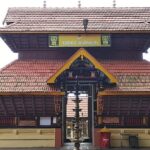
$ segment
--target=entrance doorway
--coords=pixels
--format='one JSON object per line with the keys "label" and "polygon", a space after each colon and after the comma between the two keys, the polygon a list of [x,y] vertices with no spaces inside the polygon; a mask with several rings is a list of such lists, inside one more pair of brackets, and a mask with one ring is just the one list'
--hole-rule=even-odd
{"label": "entrance doorway", "polygon": [[[80,114],[80,140],[83,142],[90,142],[90,144],[93,140],[92,135],[93,132],[91,131],[94,130],[94,112],[96,111],[94,105],[95,102],[96,104],[95,91],[94,84],[86,83],[84,83],[80,81],[79,86],[80,91],[79,92],[79,98],[81,101],[79,104],[79,106],[81,110],[79,114]],[[65,142],[72,142],[74,137],[74,132],[73,128],[74,126],[74,122],[75,112],[74,112],[76,96],[74,91],[67,91],[66,95],[66,99],[64,99],[63,104],[64,107],[63,112],[63,127],[64,135],[63,133],[64,141]],[[71,87],[69,84],[67,89],[71,89]],[[72,88],[73,89],[74,85]]]}
{"label": "entrance doorway", "polygon": [[[81,139],[83,142],[89,140],[88,127],[88,119],[89,121],[88,116],[89,116],[88,107],[88,94],[81,94],[80,93],[79,98],[81,101],[79,105],[79,106],[81,110],[79,114],[80,114],[80,135]],[[76,98],[75,94],[73,93],[69,93],[67,97],[66,114],[66,138],[69,142],[69,139],[71,142],[74,137],[74,132],[73,128],[74,129],[73,125],[75,114],[75,112],[73,111],[75,107],[75,102],[74,102]]]}
{"label": "entrance doorway", "polygon": [[[84,51],[83,52],[82,50],[80,55],[80,50],[78,55],[78,53],[74,55],[70,61],[65,65],[61,69],[57,74],[58,75],[56,79],[54,78],[56,82],[56,86],[62,90],[65,94],[62,101],[62,138],[64,142],[71,142],[74,136],[74,134],[77,140],[82,139],[79,141],[93,142],[94,140],[94,129],[95,125],[94,125],[96,118],[96,97],[98,92],[102,90],[111,86],[111,75],[100,65],[99,64],[91,55]],[[73,109],[74,105],[73,105],[75,101],[77,107]],[[85,99],[81,96],[86,93]],[[82,108],[82,103],[83,103],[87,104],[83,107]],[[80,106],[79,105],[80,99],[82,99]],[[74,111],[76,112],[75,118],[74,115]],[[109,75],[109,78],[105,75]],[[72,97],[69,96],[72,95]]]}

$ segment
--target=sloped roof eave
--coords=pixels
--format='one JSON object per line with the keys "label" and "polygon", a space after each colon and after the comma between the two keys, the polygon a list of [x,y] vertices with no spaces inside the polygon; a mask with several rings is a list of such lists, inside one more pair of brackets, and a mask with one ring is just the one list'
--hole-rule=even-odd
{"label": "sloped roof eave", "polygon": [[[37,94],[35,93],[42,94],[52,94],[61,92],[60,90],[54,87],[53,88],[53,84],[49,85],[47,85],[47,80],[55,74],[67,61],[66,59],[60,59],[56,58],[55,60],[17,60],[7,66],[0,71],[0,93],[1,95],[8,94],[26,94],[30,93]],[[150,63],[146,61],[142,60],[133,61],[114,60],[116,61],[110,60],[101,60],[100,63],[98,59],[98,62],[112,74],[116,77],[117,81],[117,87],[114,89],[108,90],[110,89],[103,91],[107,94],[112,95],[117,94],[115,95],[124,94],[128,94],[137,93],[150,95],[150,72],[149,67],[150,69]],[[101,94],[104,93],[100,92]]]}
{"label": "sloped roof eave", "polygon": [[0,92],[0,96],[24,96],[25,94],[25,96],[29,95],[40,96],[38,95],[42,96],[46,95],[55,96],[63,96],[66,94],[63,92],[58,92],[54,91],[52,92],[43,92],[45,91],[41,92],[36,91],[34,92]]}
{"label": "sloped roof eave", "polygon": [[97,96],[128,96],[131,95],[129,96],[142,95],[147,95],[145,96],[149,95],[150,97],[150,91],[121,91],[116,90],[112,91],[104,91],[98,92]]}
{"label": "sloped roof eave", "polygon": [[[85,31],[81,29],[82,30],[43,30],[37,29],[39,30],[21,29],[23,30],[19,29],[14,29],[4,28],[0,28],[0,34],[17,34],[15,33],[19,34],[17,33],[22,34],[26,33],[31,34],[31,33],[40,34],[42,33],[47,34],[54,34],[52,33],[59,34],[63,33],[69,34],[67,33],[75,34],[73,33],[77,34],[81,34],[86,32]],[[94,34],[107,33],[148,33],[146,34],[150,33],[150,32],[149,28],[148,30],[144,29],[146,30],[137,30],[139,29],[135,30],[137,29],[131,30],[124,29],[120,30],[109,29],[105,30],[87,30],[86,33]]]}

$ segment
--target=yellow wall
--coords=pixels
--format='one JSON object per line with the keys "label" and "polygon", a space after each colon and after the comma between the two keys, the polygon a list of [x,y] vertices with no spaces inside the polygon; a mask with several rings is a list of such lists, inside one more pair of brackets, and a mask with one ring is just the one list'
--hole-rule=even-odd
{"label": "yellow wall", "polygon": [[[29,128],[9,129],[11,128],[7,129],[0,129],[0,147],[12,147],[10,148],[17,147],[55,147],[55,139],[57,140],[55,136],[55,134],[56,130],[54,128],[48,129],[44,129],[40,128],[36,129]],[[115,128],[110,128],[111,134],[111,147],[129,147],[128,136],[131,135],[138,135],[139,142],[139,146],[142,147],[150,147],[150,129],[135,129],[119,128],[113,129]]]}
{"label": "yellow wall", "polygon": [[0,147],[55,147],[55,130],[54,128],[48,129],[38,129],[40,128],[36,129],[26,128],[24,129],[21,128],[17,129],[0,129]]}
{"label": "yellow wall", "polygon": [[150,147],[150,129],[139,129],[141,128],[133,129],[126,129],[128,128],[124,129],[122,128],[120,129],[110,129],[111,133],[111,147],[129,147],[129,144],[128,139],[129,135],[137,135],[139,140],[139,147]]}

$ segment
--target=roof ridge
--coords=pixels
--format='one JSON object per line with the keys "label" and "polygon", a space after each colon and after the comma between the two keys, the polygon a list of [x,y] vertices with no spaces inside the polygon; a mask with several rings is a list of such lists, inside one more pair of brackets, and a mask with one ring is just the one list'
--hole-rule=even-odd
{"label": "roof ridge", "polygon": [[84,33],[83,26],[82,22],[84,18],[89,18],[88,31],[90,33],[117,33],[126,32],[131,33],[135,32],[140,33],[150,32],[149,24],[150,16],[150,7],[115,7],[117,8],[109,7],[80,7],[82,8],[74,7],[49,7],[45,8],[41,7],[10,7],[5,18],[3,23],[6,23],[6,25],[16,22],[13,26],[5,26],[5,28],[0,28],[0,33],[11,32],[31,33],[35,32],[60,33]]}
{"label": "roof ridge", "polygon": [[80,7],[82,8],[76,7],[45,7],[47,8],[41,7],[30,7],[26,6],[28,7],[20,6],[22,7],[10,7],[7,9],[14,8],[39,8],[43,9],[54,8],[72,8],[70,9],[75,8],[79,9],[86,8],[111,8],[111,9],[124,8],[122,9],[126,8],[124,9],[129,8],[129,9],[131,8],[135,9],[133,8],[137,9],[135,8],[142,9],[146,8],[150,9],[150,7],[114,7],[116,8],[112,7],[103,7],[105,6],[101,7],[96,7],[98,6],[94,7]]}
{"label": "roof ridge", "polygon": [[24,12],[31,11],[33,12],[38,10],[41,11],[45,12],[47,11],[49,12],[54,11],[58,11],[56,12],[62,11],[62,10],[67,12],[79,10],[78,11],[94,10],[97,11],[104,11],[104,9],[106,13],[108,9],[109,10],[113,10],[111,11],[116,12],[119,10],[123,10],[121,11],[125,10],[129,11],[142,10],[150,10],[150,7],[115,7],[117,8],[109,7],[80,7],[82,8],[74,7],[45,7],[47,8],[39,7],[9,7],[8,10],[7,15],[10,12],[17,12],[15,11],[19,12],[18,11],[22,12],[20,11]]}

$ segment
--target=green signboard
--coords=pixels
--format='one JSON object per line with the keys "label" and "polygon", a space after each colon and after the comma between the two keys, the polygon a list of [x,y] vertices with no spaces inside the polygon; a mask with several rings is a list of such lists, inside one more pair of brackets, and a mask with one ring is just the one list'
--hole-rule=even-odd
{"label": "green signboard", "polygon": [[49,47],[110,47],[111,45],[111,38],[109,34],[60,34],[58,35],[54,34],[50,34],[49,37]]}

